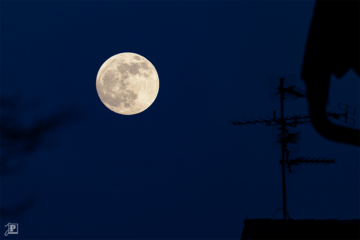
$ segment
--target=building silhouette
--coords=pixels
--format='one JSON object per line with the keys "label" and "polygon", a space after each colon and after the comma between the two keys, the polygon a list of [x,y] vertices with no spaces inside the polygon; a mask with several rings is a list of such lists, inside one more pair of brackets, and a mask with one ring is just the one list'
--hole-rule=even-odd
{"label": "building silhouette", "polygon": [[250,239],[360,239],[359,233],[360,231],[359,227],[360,223],[359,219],[346,220],[328,219],[323,220],[307,219],[298,220],[288,219],[285,220],[281,219],[272,219],[267,218],[263,219],[244,219],[244,228],[242,233],[241,240]]}

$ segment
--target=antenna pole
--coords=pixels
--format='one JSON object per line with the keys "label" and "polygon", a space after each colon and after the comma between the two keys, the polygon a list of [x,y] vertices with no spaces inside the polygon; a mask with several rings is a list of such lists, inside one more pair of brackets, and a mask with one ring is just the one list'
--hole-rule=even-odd
{"label": "antenna pole", "polygon": [[284,98],[285,100],[283,88],[284,82],[284,78],[280,78],[280,86],[279,91],[280,89],[281,105],[281,122],[282,142],[281,140],[282,148],[282,162],[281,160],[282,168],[282,178],[283,198],[283,213],[284,221],[286,218],[286,191],[285,172],[285,157],[286,143],[284,140],[284,138],[286,127],[284,116]]}

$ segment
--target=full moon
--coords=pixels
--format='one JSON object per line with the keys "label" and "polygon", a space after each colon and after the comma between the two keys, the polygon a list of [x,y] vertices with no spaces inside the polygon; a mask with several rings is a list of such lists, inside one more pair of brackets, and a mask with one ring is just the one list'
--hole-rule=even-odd
{"label": "full moon", "polygon": [[133,115],[145,111],[155,100],[159,90],[159,78],[155,67],[144,57],[138,54],[125,52],[115,55],[106,60],[99,69],[96,80],[96,88],[100,99],[107,108],[119,114],[126,115]]}

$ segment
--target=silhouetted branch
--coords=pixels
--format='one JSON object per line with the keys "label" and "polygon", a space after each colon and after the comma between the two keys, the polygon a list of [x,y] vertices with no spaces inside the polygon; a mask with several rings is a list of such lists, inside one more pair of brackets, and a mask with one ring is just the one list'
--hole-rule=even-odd
{"label": "silhouetted branch", "polygon": [[[45,137],[50,133],[64,125],[74,120],[79,117],[72,108],[68,110],[59,112],[49,117],[40,119],[34,122],[31,126],[27,127],[22,126],[19,124],[15,124],[7,119],[12,119],[13,117],[2,113],[1,116],[0,129],[1,137],[0,141],[1,145],[0,160],[1,158],[0,167],[0,171],[1,175],[5,174],[9,167],[11,160],[15,158],[22,157],[31,153],[38,149],[43,142]],[[13,104],[7,101],[7,108]],[[22,163],[20,163],[15,167],[21,167]],[[1,105],[1,110],[4,108]]]}
{"label": "silhouetted branch", "polygon": [[[84,115],[75,110],[75,108],[70,108],[65,110],[59,111],[51,116],[42,118],[35,121],[29,126],[24,126],[24,123],[20,123],[21,116],[21,112],[17,103],[12,98],[0,96],[0,103],[1,114],[0,123],[0,142],[1,146],[0,157],[0,173],[2,178],[7,175],[17,173],[25,168],[26,164],[23,157],[32,153],[40,148],[45,139],[48,135],[66,124],[82,119]],[[34,201],[31,197],[21,202],[10,208],[0,208],[0,217],[14,217],[19,215],[34,205]]]}
{"label": "silhouetted branch", "polygon": [[35,202],[33,198],[29,198],[22,201],[14,206],[5,208],[3,207],[0,208],[0,217],[5,218],[10,218],[17,217],[24,213],[26,211],[33,207],[35,204]]}

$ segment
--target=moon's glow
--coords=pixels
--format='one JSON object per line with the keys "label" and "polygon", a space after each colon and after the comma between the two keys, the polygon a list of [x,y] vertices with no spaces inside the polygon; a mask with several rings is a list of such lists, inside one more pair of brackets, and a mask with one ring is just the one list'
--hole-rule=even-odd
{"label": "moon's glow", "polygon": [[99,96],[104,105],[111,110],[117,113],[125,115],[133,115],[144,111],[153,103],[157,96],[159,88],[159,80],[157,72],[154,66],[143,56],[133,53],[121,53],[111,57],[103,63],[97,75],[96,84],[96,88]]}

